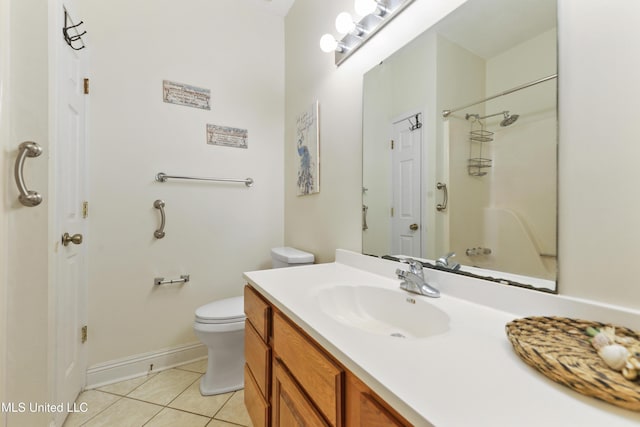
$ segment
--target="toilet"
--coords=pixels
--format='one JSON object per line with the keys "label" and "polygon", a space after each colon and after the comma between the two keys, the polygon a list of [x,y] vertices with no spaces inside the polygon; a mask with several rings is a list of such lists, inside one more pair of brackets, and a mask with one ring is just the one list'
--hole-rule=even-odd
{"label": "toilet", "polygon": [[[200,391],[202,395],[214,395],[238,390],[244,388],[244,331],[245,325],[244,302],[242,296],[219,300],[199,307],[195,312],[194,331],[199,340],[208,348],[208,360],[206,372],[200,382]],[[278,268],[302,265],[312,264],[314,260],[314,255],[291,247],[279,247],[271,250],[273,268]]]}
{"label": "toilet", "polygon": [[206,372],[200,382],[200,391],[202,395],[211,395],[225,393],[243,388],[244,350],[244,332],[245,318],[243,296],[219,300],[197,308],[195,314],[194,331],[199,340],[208,348],[208,362]]}
{"label": "toilet", "polygon": [[272,267],[275,268],[279,268],[297,266],[308,265],[314,263],[314,255],[291,247],[279,247],[271,249]]}

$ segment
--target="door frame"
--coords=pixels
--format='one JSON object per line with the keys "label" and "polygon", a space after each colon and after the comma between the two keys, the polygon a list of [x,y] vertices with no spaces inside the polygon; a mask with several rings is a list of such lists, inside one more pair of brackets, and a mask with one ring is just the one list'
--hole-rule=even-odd
{"label": "door frame", "polygon": [[[10,25],[9,20],[9,0],[0,0],[0,178],[0,183],[5,189],[8,185],[7,180],[10,172],[6,166],[9,161],[8,151],[10,135],[8,123],[8,96],[9,46]],[[8,239],[0,239],[0,319],[7,319],[7,309],[6,311],[8,280],[7,272],[8,262]],[[5,320],[0,328],[0,402],[7,402],[6,378],[7,372],[7,363],[6,358],[7,344],[6,337],[7,323]],[[8,230],[8,217],[4,207],[0,207],[0,228],[2,236],[7,236]],[[5,427],[7,414],[1,413],[0,418],[0,427]]]}

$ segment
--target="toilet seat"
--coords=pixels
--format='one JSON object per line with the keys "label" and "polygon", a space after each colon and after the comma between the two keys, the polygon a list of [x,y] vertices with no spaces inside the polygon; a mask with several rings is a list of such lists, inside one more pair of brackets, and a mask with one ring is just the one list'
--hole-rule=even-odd
{"label": "toilet seat", "polygon": [[226,324],[239,322],[243,322],[246,317],[244,313],[244,300],[243,296],[239,296],[215,301],[200,307],[195,312],[195,323],[212,324]]}

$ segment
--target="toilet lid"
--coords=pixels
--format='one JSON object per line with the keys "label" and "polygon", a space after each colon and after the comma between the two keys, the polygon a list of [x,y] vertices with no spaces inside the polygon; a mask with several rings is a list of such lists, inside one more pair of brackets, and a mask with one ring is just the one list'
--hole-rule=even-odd
{"label": "toilet lid", "polygon": [[196,322],[203,323],[231,323],[245,320],[243,296],[239,296],[220,300],[207,304],[196,309],[195,314]]}

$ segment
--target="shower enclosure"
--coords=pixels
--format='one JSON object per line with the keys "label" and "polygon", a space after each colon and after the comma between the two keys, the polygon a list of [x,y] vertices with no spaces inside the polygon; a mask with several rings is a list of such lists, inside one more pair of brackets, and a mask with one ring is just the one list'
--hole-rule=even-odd
{"label": "shower enclosure", "polygon": [[[556,278],[556,195],[555,191],[556,173],[556,76],[553,75],[454,110],[467,110],[472,107],[477,110],[499,111],[494,113],[470,112],[457,116],[452,109],[444,111],[449,158],[450,202],[448,250],[455,251],[463,264],[551,280]],[[512,115],[511,110],[519,112]]]}

